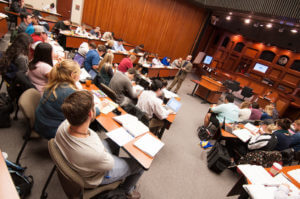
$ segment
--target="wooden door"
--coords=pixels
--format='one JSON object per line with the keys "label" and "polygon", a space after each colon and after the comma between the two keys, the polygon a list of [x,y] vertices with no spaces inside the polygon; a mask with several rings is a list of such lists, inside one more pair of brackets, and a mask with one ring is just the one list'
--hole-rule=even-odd
{"label": "wooden door", "polygon": [[63,16],[63,19],[70,19],[71,15],[72,5],[72,0],[57,0],[57,12]]}

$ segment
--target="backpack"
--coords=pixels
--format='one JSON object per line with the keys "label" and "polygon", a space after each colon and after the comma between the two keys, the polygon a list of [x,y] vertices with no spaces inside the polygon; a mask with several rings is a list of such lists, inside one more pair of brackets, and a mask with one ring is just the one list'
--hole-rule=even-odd
{"label": "backpack", "polygon": [[248,153],[239,160],[238,164],[247,164],[256,165],[260,165],[266,168],[268,168],[272,166],[274,162],[282,162],[282,154],[278,151],[254,151]]}
{"label": "backpack", "polygon": [[11,176],[18,193],[21,199],[23,199],[30,194],[34,181],[32,176],[31,175],[27,176],[24,175],[25,168],[22,167],[11,162],[5,159],[8,170]]}
{"label": "backpack", "polygon": [[231,163],[231,159],[227,150],[225,146],[224,146],[218,142],[216,142],[212,148],[207,154],[207,164],[208,168],[218,174],[225,170],[230,164]]}
{"label": "backpack", "polygon": [[95,197],[92,199],[127,199],[126,194],[124,190],[120,188],[116,188],[116,189],[108,191],[106,191]]}
{"label": "backpack", "polygon": [[250,140],[250,142],[248,143],[248,147],[251,151],[252,150],[258,149],[266,151],[270,151],[274,150],[278,142],[278,141],[275,135],[273,134],[263,134],[258,137],[257,137],[255,141]]}
{"label": "backpack", "polygon": [[10,113],[12,113],[13,109],[13,106],[11,101],[8,95],[7,94],[2,92],[1,94],[0,92],[0,128],[6,128],[11,126],[11,122]]}
{"label": "backpack", "polygon": [[212,127],[215,125],[210,125],[212,126],[205,128],[207,127],[201,126],[197,129],[199,139],[202,141],[206,141],[212,138],[214,134],[214,130],[212,130]]}

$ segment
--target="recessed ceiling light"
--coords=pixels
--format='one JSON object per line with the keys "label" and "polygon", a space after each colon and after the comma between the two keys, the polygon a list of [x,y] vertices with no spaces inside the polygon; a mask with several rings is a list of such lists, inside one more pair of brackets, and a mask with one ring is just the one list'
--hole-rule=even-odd
{"label": "recessed ceiling light", "polygon": [[291,32],[295,34],[296,33],[297,33],[299,32],[295,29],[291,29]]}
{"label": "recessed ceiling light", "polygon": [[227,16],[226,19],[227,20],[231,20],[231,16]]}
{"label": "recessed ceiling light", "polygon": [[250,19],[246,19],[243,21],[247,24],[249,24],[251,20]]}
{"label": "recessed ceiling light", "polygon": [[284,28],[279,28],[279,30],[278,30],[281,34],[284,30]]}
{"label": "recessed ceiling light", "polygon": [[229,12],[229,15],[232,15],[232,12]]}
{"label": "recessed ceiling light", "polygon": [[270,23],[269,23],[265,26],[268,28],[272,28],[272,24]]}
{"label": "recessed ceiling light", "polygon": [[265,25],[261,24],[260,23],[260,27],[263,27]]}
{"label": "recessed ceiling light", "polygon": [[274,22],[274,19],[269,20],[272,22]]}

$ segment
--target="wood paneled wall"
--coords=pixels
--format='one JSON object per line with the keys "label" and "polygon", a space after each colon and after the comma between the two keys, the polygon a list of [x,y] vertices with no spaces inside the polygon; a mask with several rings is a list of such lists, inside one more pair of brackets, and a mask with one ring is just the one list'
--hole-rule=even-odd
{"label": "wood paneled wall", "polygon": [[191,51],[198,34],[201,30],[206,18],[206,13],[205,9],[197,7],[194,5],[183,0],[85,0],[82,22],[92,26],[100,26],[102,30],[115,32],[115,38],[121,38],[131,44],[135,45],[144,44],[147,51],[157,53],[161,56],[168,56],[172,58],[185,57]]}

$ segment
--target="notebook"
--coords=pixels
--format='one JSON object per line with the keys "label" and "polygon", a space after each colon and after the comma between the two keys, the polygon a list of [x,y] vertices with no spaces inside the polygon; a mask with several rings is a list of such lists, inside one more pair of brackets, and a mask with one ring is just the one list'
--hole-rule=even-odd
{"label": "notebook", "polygon": [[132,136],[136,137],[141,135],[145,133],[150,131],[149,128],[140,121],[139,122],[138,118],[130,114],[125,114],[123,115],[117,116],[112,119],[114,119],[122,125]]}
{"label": "notebook", "polygon": [[87,79],[85,78],[91,78],[91,76],[83,67],[81,70],[80,76],[80,80],[84,81],[85,80]]}
{"label": "notebook", "polygon": [[[119,105],[115,103],[114,102],[107,99],[103,99],[101,102],[102,108],[100,110],[101,113],[106,114],[107,114],[117,108]],[[94,96],[95,98],[95,95]]]}
{"label": "notebook", "polygon": [[143,136],[134,143],[135,146],[145,153],[152,157],[154,157],[161,149],[164,145],[165,144],[158,139],[149,134],[146,134]]}
{"label": "notebook", "polygon": [[299,183],[300,183],[300,169],[294,169],[296,170],[292,170],[287,173],[293,178]]}
{"label": "notebook", "polygon": [[245,164],[241,165],[238,165],[238,168],[243,174],[251,183],[251,184],[270,185],[278,185],[281,183],[276,182],[272,176],[261,166]]}
{"label": "notebook", "polygon": [[254,136],[249,130],[245,129],[240,129],[232,131],[232,134],[236,135],[239,139],[245,143],[245,142],[249,141],[252,137],[253,136]]}
{"label": "notebook", "polygon": [[123,146],[135,138],[129,134],[125,129],[121,127],[121,128],[116,129],[105,134],[109,137],[109,138],[113,140],[114,142],[120,146]]}
{"label": "notebook", "polygon": [[170,91],[165,88],[163,89],[162,90],[163,94],[164,92],[164,97],[170,99],[171,98],[180,97],[178,95],[173,92]]}
{"label": "notebook", "polygon": [[167,110],[170,109],[175,112],[177,113],[179,110],[181,106],[181,103],[174,98],[171,98],[168,102],[166,106],[165,107]]}
{"label": "notebook", "polygon": [[256,134],[259,130],[259,128],[254,125],[250,123],[248,123],[244,125],[244,128],[248,129],[252,134]]}

